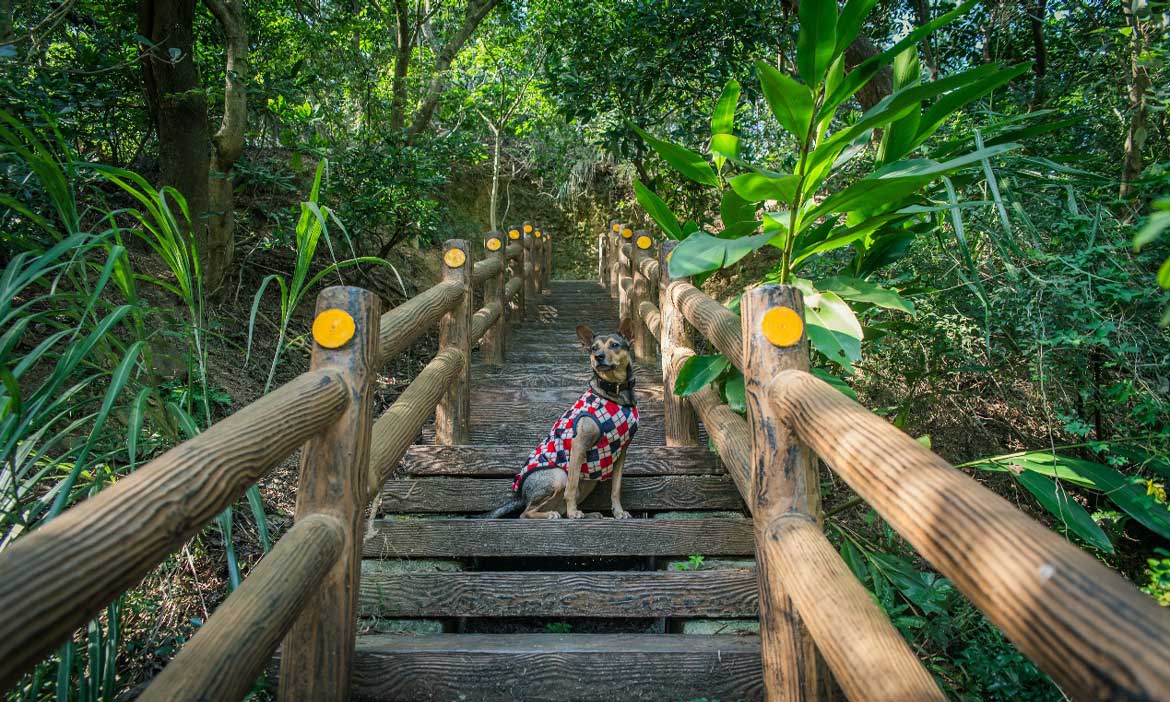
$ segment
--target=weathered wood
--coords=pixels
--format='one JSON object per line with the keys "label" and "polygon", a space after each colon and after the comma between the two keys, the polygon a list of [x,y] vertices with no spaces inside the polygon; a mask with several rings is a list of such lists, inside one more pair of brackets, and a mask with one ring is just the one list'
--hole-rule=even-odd
{"label": "weathered wood", "polygon": [[510,288],[512,279],[519,280],[519,286],[514,296],[509,298],[511,302],[506,320],[511,324],[515,324],[525,319],[526,315],[525,279],[526,259],[523,236],[518,225],[511,225],[508,232],[509,241],[515,242],[507,247],[510,252],[514,245],[518,251],[516,256],[512,258],[508,274]]}
{"label": "weathered wood", "polygon": [[[510,489],[513,479],[449,478],[387,480],[381,492],[381,513],[430,513],[485,512],[494,509],[511,497]],[[622,504],[629,511],[653,510],[744,509],[744,504],[736,487],[730,478],[722,476],[664,476],[644,477],[625,475],[622,486]],[[598,490],[589,495],[583,504],[585,511],[609,511],[609,497],[606,491]]]}
{"label": "weathered wood", "polygon": [[345,531],[337,517],[316,514],[297,522],[275,545],[272,551],[259,562],[237,590],[231,594],[138,698],[138,702],[216,702],[242,699],[250,692],[283,636],[339,557],[345,544]]}
{"label": "weathered wood", "polygon": [[[789,513],[772,521],[762,530],[757,530],[757,543],[784,586],[784,591],[791,600],[848,699],[897,700],[911,702],[941,702],[945,698],[930,675],[869,593],[856,579],[816,522],[807,515]],[[767,667],[767,649],[765,644],[764,661]]]}
{"label": "weathered wood", "polygon": [[[515,422],[501,422],[498,411],[494,416],[482,408],[473,405],[473,418],[471,429],[470,444],[509,444],[518,442],[530,450],[540,441],[544,439],[553,423],[567,408],[563,407],[556,413],[537,418],[525,417]],[[647,416],[639,429],[635,443],[650,446],[656,444],[660,446],[665,443],[665,435],[661,423],[661,413],[656,416]],[[433,443],[435,439],[433,425],[425,425],[421,437],[421,443]],[[706,441],[706,436],[700,427],[699,442]]]}
{"label": "weathered wood", "polygon": [[505,556],[543,557],[568,556],[615,556],[684,555],[698,553],[706,555],[749,555],[754,552],[751,522],[745,519],[715,519],[663,520],[637,519],[534,520],[520,519],[430,519],[376,520],[365,544],[365,556],[371,558]]}
{"label": "weathered wood", "polygon": [[688,282],[676,281],[663,287],[673,305],[681,311],[689,322],[742,372],[743,368],[741,322],[739,316],[714,300]]}
{"label": "weathered wood", "polygon": [[[343,531],[343,547],[316,592],[312,593],[284,639],[280,685],[280,702],[348,700],[355,630],[358,585],[367,490],[373,398],[380,301],[376,294],[358,288],[338,286],[324,289],[317,298],[317,316],[329,310],[344,310],[353,320],[354,336],[337,348],[325,348],[323,339],[313,344],[311,363],[313,369],[336,368],[346,380],[350,399],[347,409],[336,422],[306,444],[302,452],[297,486],[296,521],[321,513],[336,517]],[[261,442],[259,435],[251,440]]]}
{"label": "weathered wood", "polygon": [[363,700],[473,700],[477,702],[566,702],[613,702],[661,702],[665,700],[693,700],[699,693],[714,699],[745,702],[762,699],[757,638],[736,636],[675,636],[615,634],[503,634],[454,634],[410,637],[363,637],[354,682],[355,698]]}
{"label": "weathered wood", "polygon": [[609,248],[608,255],[609,277],[608,289],[610,293],[611,298],[618,299],[619,292],[620,270],[621,270],[619,260],[620,246],[622,241],[620,232],[627,228],[625,224],[619,224],[618,228],[610,235],[608,244]]}
{"label": "weathered wood", "polygon": [[503,268],[502,264],[498,258],[492,256],[477,262],[472,266],[471,282],[477,286],[482,284],[489,279],[497,275]]}
{"label": "weathered wood", "polygon": [[787,370],[774,380],[769,394],[798,435],[928,561],[944,575],[1074,700],[1170,700],[1170,613],[1095,558],[1031,518],[900,431],[810,374]]}
{"label": "weathered wood", "polygon": [[[586,389],[592,372],[585,360],[581,358],[570,373],[566,367],[562,375],[560,384],[552,387],[536,388],[520,387],[502,379],[512,376],[501,371],[490,375],[486,370],[472,385],[477,404],[490,408],[494,406],[521,407],[531,405],[546,405],[536,414],[551,420],[570,407]],[[635,396],[639,407],[653,412],[661,410],[662,388],[651,380],[642,381],[642,369],[639,365],[634,374],[638,382],[635,388]],[[509,411],[510,418],[516,416]]]}
{"label": "weathered wood", "polygon": [[235,503],[251,485],[311,436],[333,422],[346,409],[348,394],[344,380],[336,370],[307,372],[176,447],[12,543],[0,553],[0,671],[0,689],[8,689],[19,677],[116,597],[139,580],[225,508]]}
{"label": "weathered wood", "polygon": [[368,489],[368,498],[373,499],[386,476],[396,468],[412,442],[418,435],[423,425],[432,414],[441,398],[462,369],[465,362],[463,354],[457,348],[439,352],[435,357],[386,411],[375,422],[372,429]]}
{"label": "weathered wood", "polygon": [[544,265],[543,236],[539,229],[533,225],[529,225],[533,227],[530,231],[532,252],[533,270],[532,284],[533,300],[537,299],[543,292]]}
{"label": "weathered wood", "polygon": [[[634,324],[634,337],[632,345],[635,357],[641,359],[653,358],[657,350],[655,340],[657,333],[650,330],[648,323],[642,315],[642,305],[650,302],[651,283],[645,276],[640,265],[642,260],[653,256],[652,243],[645,231],[639,230],[635,235],[635,239],[630,249],[631,253],[630,267],[632,272],[633,282],[630,311]],[[647,244],[646,248],[640,247],[642,243]]]}
{"label": "weathered wood", "polygon": [[[484,287],[484,301],[489,304],[494,303],[498,308],[494,322],[486,330],[482,337],[480,348],[483,362],[496,367],[503,364],[506,351],[507,330],[504,318],[508,303],[506,292],[505,281],[507,263],[503,249],[503,235],[497,231],[490,231],[485,238],[485,248],[490,259],[498,263],[497,273],[487,280]],[[492,246],[497,250],[491,251]]]}
{"label": "weathered wood", "polygon": [[462,298],[463,290],[460,285],[444,280],[384,314],[380,320],[378,358],[378,366],[382,366],[408,346],[417,338],[436,324],[442,315],[453,308]]}
{"label": "weathered wood", "polygon": [[501,308],[498,302],[493,301],[488,303],[485,307],[477,311],[473,316],[469,333],[469,337],[472,344],[478,343],[501,316]]}
{"label": "weathered wood", "polygon": [[643,274],[652,284],[657,285],[660,281],[660,264],[657,257],[642,257],[639,263],[639,267]]}
{"label": "weathered wood", "polygon": [[[764,285],[747,290],[741,298],[743,359],[748,431],[751,447],[751,491],[747,499],[753,505],[760,592],[760,627],[764,680],[769,702],[818,700],[819,684],[817,653],[814,643],[784,585],[781,568],[776,559],[777,548],[769,548],[768,538],[776,521],[790,514],[804,515],[815,522],[820,518],[819,484],[815,462],[808,449],[792,437],[767,394],[768,383],[784,369],[808,369],[807,339],[803,327],[803,304],[799,291],[790,286]],[[778,335],[767,325],[766,316],[787,310],[796,314]]]}
{"label": "weathered wood", "polygon": [[511,304],[515,304],[514,300],[522,288],[522,279],[518,277],[513,277],[508,280],[505,286],[505,295]]}
{"label": "weathered wood", "polygon": [[[528,445],[467,446],[414,445],[405,450],[402,460],[402,475],[414,476],[512,477],[524,463],[531,449]],[[624,473],[626,477],[653,475],[721,475],[724,471],[718,458],[704,447],[665,447],[640,444],[636,440],[628,450]]]}
{"label": "weathered wood", "polygon": [[[523,280],[525,305],[535,305],[537,300],[536,279],[538,271],[531,224],[525,223],[523,228],[522,243],[525,250],[524,255],[524,275]],[[527,306],[524,313],[527,319]]]}
{"label": "weathered wood", "polygon": [[686,321],[681,311],[675,307],[669,293],[672,284],[683,284],[685,280],[673,281],[669,274],[667,261],[678,242],[665,240],[658,251],[661,275],[659,290],[659,309],[661,317],[661,324],[659,337],[661,365],[664,391],[664,425],[667,446],[693,446],[698,444],[698,430],[696,416],[687,400],[674,394],[673,390],[681,363],[676,357],[677,350],[689,348],[692,344],[686,326]]}
{"label": "weathered wood", "polygon": [[642,300],[639,305],[638,309],[639,315],[644,324],[646,329],[653,338],[651,341],[656,340],[660,337],[662,324],[661,319],[661,315],[656,305],[648,300]]}
{"label": "weathered wood", "polygon": [[359,597],[359,611],[362,616],[401,617],[561,617],[587,615],[591,617],[754,617],[758,613],[756,575],[753,569],[671,572],[661,571],[639,572],[364,572]]}
{"label": "weathered wood", "polygon": [[[446,444],[464,444],[470,442],[470,381],[471,321],[474,297],[468,276],[471,262],[470,247],[466,240],[452,240],[445,241],[442,268],[443,280],[457,283],[463,286],[464,293],[462,301],[442,317],[439,326],[439,351],[455,350],[462,354],[463,364],[460,372],[447,388],[435,409],[435,429],[438,442]],[[462,252],[462,258],[452,252]]]}
{"label": "weathered wood", "polygon": [[505,251],[507,259],[514,260],[521,258],[523,253],[523,248],[519,243],[514,243],[508,245]]}

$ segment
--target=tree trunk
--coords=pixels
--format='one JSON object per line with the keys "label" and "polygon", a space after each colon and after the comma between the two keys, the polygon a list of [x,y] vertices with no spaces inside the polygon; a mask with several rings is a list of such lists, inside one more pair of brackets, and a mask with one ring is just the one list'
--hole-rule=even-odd
{"label": "tree trunk", "polygon": [[415,35],[411,28],[409,4],[404,0],[396,0],[396,48],[392,89],[390,129],[395,133],[400,132],[405,127],[405,115],[407,96],[407,85],[406,80],[413,49]]}
{"label": "tree trunk", "polygon": [[1033,4],[1028,10],[1034,49],[1034,61],[1033,65],[1034,77],[1034,91],[1031,105],[1034,110],[1041,105],[1046,95],[1044,80],[1046,74],[1047,56],[1046,45],[1044,33],[1044,23],[1046,15],[1047,0],[1035,0]]}
{"label": "tree trunk", "polygon": [[1146,102],[1146,92],[1150,86],[1150,79],[1147,70],[1141,63],[1140,59],[1143,48],[1143,40],[1139,18],[1132,11],[1132,6],[1128,2],[1123,4],[1127,22],[1132,30],[1130,37],[1130,71],[1128,91],[1130,114],[1130,122],[1125,140],[1123,165],[1119,195],[1119,199],[1130,199],[1136,195],[1133,183],[1140,178],[1143,168],[1143,158],[1142,154],[1147,134],[1148,112]]}
{"label": "tree trunk", "polygon": [[144,85],[148,104],[158,135],[161,184],[173,187],[185,198],[190,216],[190,226],[201,261],[206,259],[208,248],[206,217],[209,206],[209,135],[206,100],[193,55],[193,23],[196,0],[139,0],[139,32],[153,43],[154,47],[143,47]]}
{"label": "tree trunk", "polygon": [[234,189],[231,172],[243,149],[247,117],[247,107],[245,77],[248,72],[248,47],[243,0],[203,0],[222,27],[226,38],[226,62],[223,117],[219,129],[213,137],[211,158],[213,167],[209,181],[209,195],[211,215],[208,221],[208,247],[203,269],[206,288],[214,291],[222,282],[234,256]]}
{"label": "tree trunk", "polygon": [[502,132],[502,126],[498,126],[489,122],[487,123],[493,134],[494,142],[491,198],[490,211],[490,230],[495,231],[499,231],[497,214],[498,208],[498,198],[500,167]]}

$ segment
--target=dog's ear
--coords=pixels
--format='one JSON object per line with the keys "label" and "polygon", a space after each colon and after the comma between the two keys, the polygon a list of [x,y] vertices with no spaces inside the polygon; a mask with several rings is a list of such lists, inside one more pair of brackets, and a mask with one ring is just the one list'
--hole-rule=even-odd
{"label": "dog's ear", "polygon": [[593,331],[588,326],[582,325],[578,325],[576,328],[576,332],[578,337],[585,348],[588,349],[591,347],[594,335]]}
{"label": "dog's ear", "polygon": [[632,318],[627,317],[620,322],[618,332],[621,336],[628,341],[632,341],[634,333],[634,324]]}

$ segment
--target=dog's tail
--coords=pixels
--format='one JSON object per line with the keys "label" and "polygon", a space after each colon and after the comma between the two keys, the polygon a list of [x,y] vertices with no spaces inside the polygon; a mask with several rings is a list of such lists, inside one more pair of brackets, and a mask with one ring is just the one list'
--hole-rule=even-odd
{"label": "dog's tail", "polygon": [[508,501],[493,511],[487,514],[482,518],[492,519],[496,519],[515,516],[525,507],[526,502],[522,494],[517,494]]}

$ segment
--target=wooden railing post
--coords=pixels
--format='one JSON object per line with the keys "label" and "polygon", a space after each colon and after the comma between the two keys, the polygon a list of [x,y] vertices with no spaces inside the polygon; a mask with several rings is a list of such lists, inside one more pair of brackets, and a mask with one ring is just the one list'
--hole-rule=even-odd
{"label": "wooden railing post", "polygon": [[523,284],[525,263],[525,257],[523,253],[523,240],[519,225],[510,225],[508,232],[509,241],[521,246],[521,255],[511,262],[510,277],[515,277],[521,280],[521,284],[516,296],[516,301],[510,309],[509,321],[516,323],[523,321],[526,309],[525,288]]}
{"label": "wooden railing post", "polygon": [[543,294],[543,284],[545,272],[544,253],[544,242],[543,233],[539,228],[534,226],[533,234],[534,260],[534,289],[535,293],[538,297]]}
{"label": "wooden railing post", "polygon": [[442,317],[439,324],[439,352],[453,348],[463,354],[463,369],[451,384],[436,407],[435,422],[437,443],[448,445],[461,445],[470,443],[469,419],[470,411],[470,331],[471,319],[474,309],[471,279],[472,263],[469,244],[466,240],[448,240],[444,245],[443,259],[441,264],[443,281],[455,281],[464,286],[464,295],[460,303]]}
{"label": "wooden railing post", "polygon": [[652,256],[653,239],[644,231],[640,230],[635,233],[630,258],[633,281],[633,292],[631,310],[635,321],[633,347],[636,359],[647,359],[652,358],[655,352],[654,338],[640,312],[641,302],[651,300],[651,284],[641,268],[642,260]]}
{"label": "wooden railing post", "polygon": [[499,302],[501,312],[498,318],[488,329],[481,342],[481,350],[484,361],[491,365],[502,365],[506,351],[506,323],[505,319],[507,307],[505,292],[505,285],[507,277],[507,258],[505,250],[506,246],[501,232],[493,230],[486,235],[485,244],[488,258],[496,258],[500,263],[500,272],[485,281],[483,298],[485,305],[493,301]]}
{"label": "wooden railing post", "polygon": [[685,397],[678,396],[673,392],[676,378],[674,361],[677,350],[691,348],[692,344],[682,311],[673,304],[670,294],[671,278],[668,265],[670,255],[678,242],[671,240],[663,241],[659,249],[659,309],[661,318],[660,341],[660,358],[663,375],[663,391],[665,438],[667,446],[698,446],[698,430],[695,412]]}
{"label": "wooden railing post", "polygon": [[822,684],[816,648],[783,584],[777,531],[784,520],[799,519],[820,526],[821,520],[819,484],[815,459],[809,448],[797,440],[767,394],[768,385],[780,372],[791,369],[808,370],[809,364],[802,295],[792,286],[765,285],[750,289],[742,297],[741,305],[744,370],[753,477],[751,500],[756,539],[762,657],[766,697],[769,702],[820,700]]}
{"label": "wooden railing post", "polygon": [[541,293],[546,294],[550,293],[549,285],[551,277],[551,236],[548,232],[538,228],[536,232],[542,243],[541,248],[541,268],[542,274],[539,282]]}
{"label": "wooden railing post", "polygon": [[301,455],[295,517],[298,523],[316,513],[336,517],[345,532],[342,551],[284,639],[278,698],[283,702],[343,702],[349,699],[357,613],[357,596],[367,489],[373,401],[373,381],[376,371],[380,305],[378,295],[358,288],[340,286],[327,288],[318,297],[313,333],[311,369],[338,369],[344,376],[349,392],[349,405],[335,423],[306,444]]}
{"label": "wooden railing post", "polygon": [[600,283],[607,291],[609,286],[609,281],[610,245],[612,234],[617,231],[620,225],[616,220],[610,220],[608,228],[604,230],[599,234],[598,241],[598,274]]}
{"label": "wooden railing post", "polygon": [[620,232],[625,228],[624,224],[619,223],[614,231],[610,235],[608,260],[609,274],[609,289],[611,297],[616,300],[619,299],[620,289],[619,285],[620,279],[620,253],[621,239]]}
{"label": "wooden railing post", "polygon": [[526,320],[528,313],[527,305],[536,304],[536,291],[535,280],[536,266],[534,256],[534,245],[533,228],[531,224],[526,222],[522,229],[522,244],[524,251],[523,280],[522,290],[524,290],[525,307],[523,313]]}

